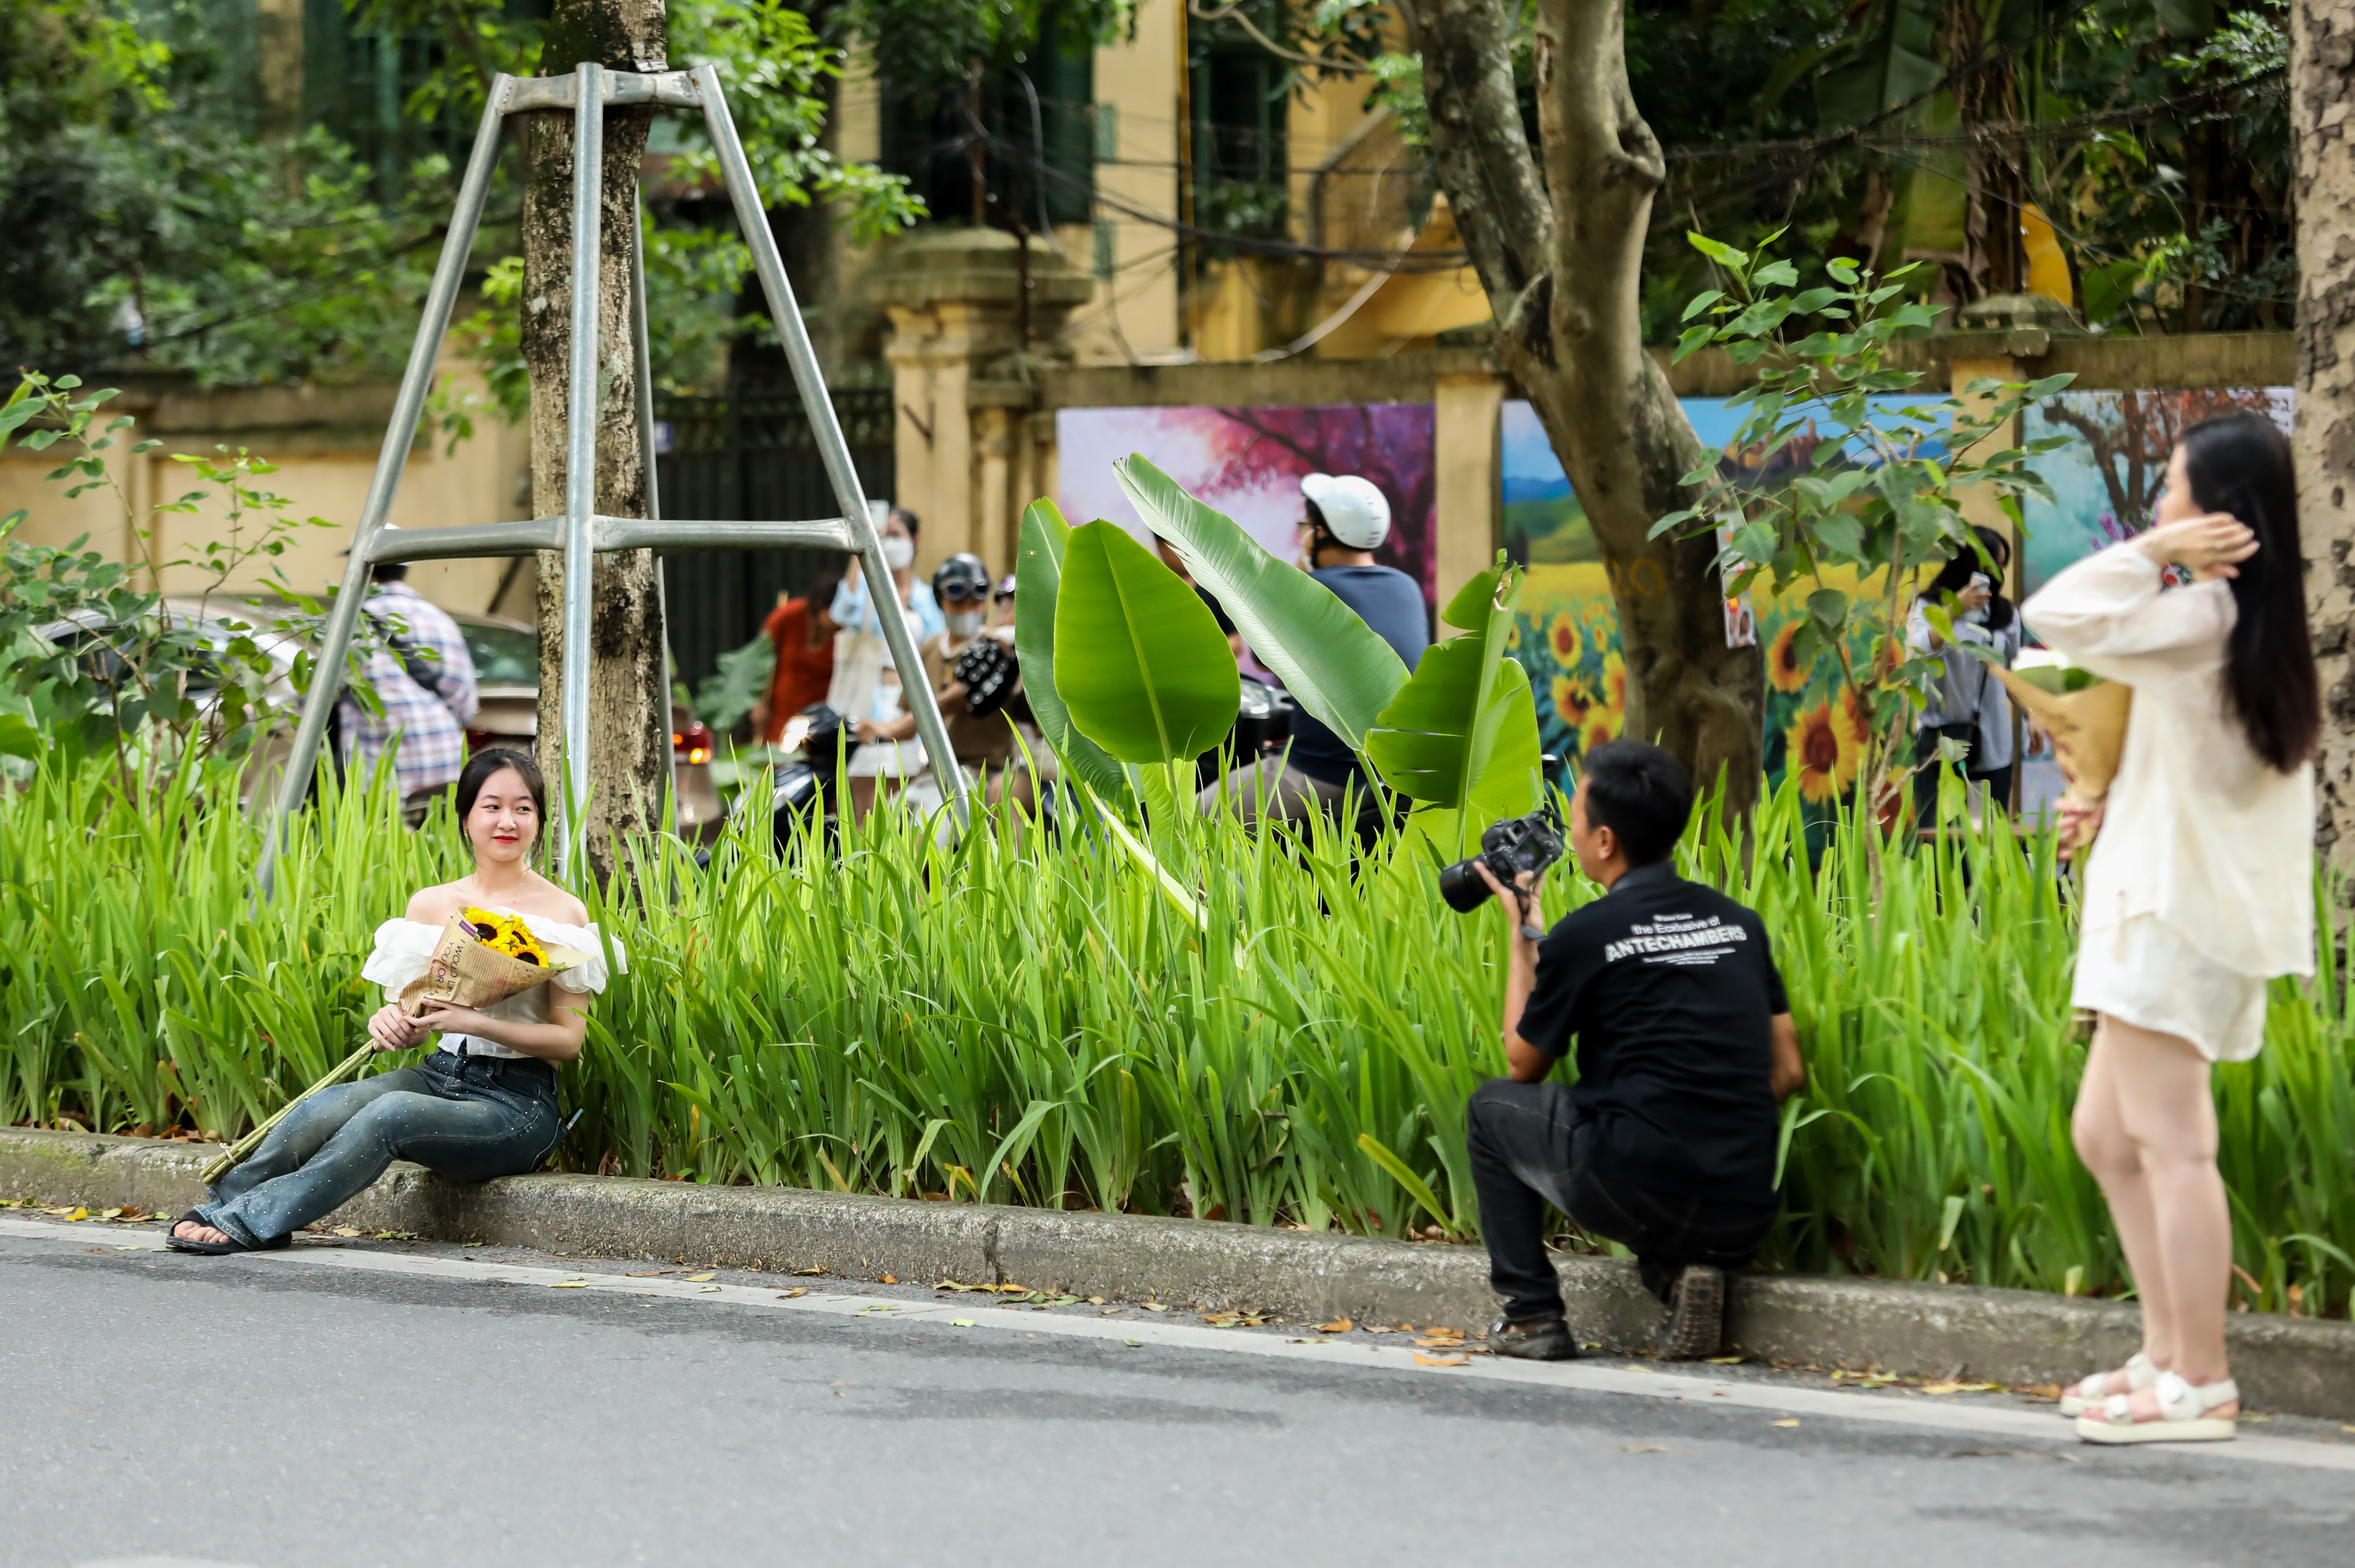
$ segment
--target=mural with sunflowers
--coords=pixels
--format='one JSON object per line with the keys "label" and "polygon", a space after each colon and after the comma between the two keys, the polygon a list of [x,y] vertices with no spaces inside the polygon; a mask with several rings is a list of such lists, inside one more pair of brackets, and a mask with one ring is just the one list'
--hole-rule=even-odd
{"label": "mural with sunflowers", "polygon": [[[1505,533],[1508,550],[1529,567],[1518,610],[1514,653],[1529,671],[1545,750],[1572,760],[1623,731],[1627,686],[1610,581],[1582,508],[1529,405],[1516,400],[1504,407],[1502,438]],[[1853,785],[1865,747],[1865,722],[1851,699],[1831,692],[1829,680],[1794,663],[1791,644],[1805,615],[1804,594],[1794,594],[1787,603],[1766,597],[1753,604],[1767,665],[1765,763],[1771,779],[1796,769],[1802,792],[1810,802],[1828,807]],[[1687,399],[1683,407],[1704,443],[1724,448],[1740,422],[1721,399]],[[1857,639],[1852,651],[1859,661],[1870,658],[1876,635]],[[1843,581],[1836,584],[1855,593],[1859,585]]]}
{"label": "mural with sunflowers", "polygon": [[[1515,652],[1530,672],[1545,750],[1572,759],[1619,733],[1625,720],[1625,680],[1609,577],[1576,496],[1529,404],[1506,402],[1502,418],[1504,528],[1508,550],[1529,569],[1519,600]],[[2157,500],[2167,457],[2184,425],[2232,409],[2256,409],[2289,425],[2289,388],[2195,390],[2064,392],[2023,416],[2027,436],[2073,436],[2071,446],[2036,460],[2035,468],[2055,492],[2053,501],[2031,500],[2024,510],[2028,591],[2075,560],[2142,530]],[[1850,695],[1835,688],[1828,671],[1799,667],[1791,654],[1805,612],[1803,593],[1785,602],[1762,597],[1753,605],[1766,667],[1764,761],[1771,781],[1795,773],[1805,799],[1826,813],[1853,786],[1869,745],[1866,720]],[[1703,443],[1727,451],[1740,422],[1721,399],[1686,399],[1683,407]],[[1871,658],[1881,635],[1879,622],[1850,644],[1859,662]],[[2030,756],[2028,795],[2037,795],[2039,759]],[[1828,584],[1858,595],[1864,585],[1842,580]]]}

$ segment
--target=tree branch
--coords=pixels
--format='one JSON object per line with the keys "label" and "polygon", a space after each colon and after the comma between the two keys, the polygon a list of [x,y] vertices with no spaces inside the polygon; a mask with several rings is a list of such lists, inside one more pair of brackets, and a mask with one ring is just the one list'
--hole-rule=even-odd
{"label": "tree branch", "polygon": [[1400,0],[1398,8],[1413,48],[1421,53],[1429,114],[1430,142],[1440,186],[1448,195],[1452,215],[1499,323],[1508,320],[1525,290],[1549,269],[1555,219],[1542,176],[1525,133],[1511,66],[1514,0]]}

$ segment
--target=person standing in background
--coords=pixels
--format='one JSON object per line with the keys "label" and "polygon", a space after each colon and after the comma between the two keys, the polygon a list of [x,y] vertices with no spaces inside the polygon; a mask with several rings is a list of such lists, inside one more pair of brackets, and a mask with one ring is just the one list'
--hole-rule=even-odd
{"label": "person standing in background", "polygon": [[[921,523],[915,513],[896,506],[889,508],[881,531],[882,550],[909,619],[912,640],[919,645],[944,632],[946,625],[930,586],[917,580],[913,567]],[[869,596],[858,556],[853,555],[829,608],[831,618],[843,631],[856,635],[881,636],[881,628]]]}
{"label": "person standing in background", "polygon": [[[1305,562],[1310,574],[1391,645],[1411,673],[1429,644],[1430,621],[1423,590],[1404,573],[1376,562],[1374,552],[1389,536],[1391,508],[1382,491],[1363,476],[1312,474],[1303,477]],[[1344,802],[1354,788],[1360,819],[1374,797],[1355,754],[1336,732],[1304,710],[1293,717],[1289,751],[1244,764],[1198,794],[1198,810],[1207,816],[1225,806],[1237,812],[1247,826],[1267,817],[1303,821],[1323,812],[1339,819]],[[1346,829],[1359,826],[1355,819],[1340,824]]]}
{"label": "person standing in background", "polygon": [[347,693],[338,699],[336,713],[344,764],[357,763],[364,775],[372,771],[398,736],[394,763],[405,818],[412,827],[421,822],[432,799],[458,779],[467,758],[465,730],[478,706],[476,678],[471,655],[453,619],[407,585],[407,563],[384,562],[371,569],[373,590],[361,613],[376,630],[378,643],[362,677],[377,696],[381,715],[368,713]]}
{"label": "person standing in background", "polygon": [[800,598],[781,598],[764,623],[763,631],[775,653],[775,664],[767,695],[755,704],[752,716],[755,731],[767,745],[778,745],[788,720],[813,704],[824,701],[829,690],[834,668],[836,624],[829,611],[840,585],[839,575],[828,573]]}
{"label": "person standing in background", "polygon": [[1948,648],[1928,622],[1923,607],[1954,597],[1952,624],[1957,640],[1990,650],[2003,667],[2010,668],[2020,652],[2023,627],[2015,605],[2001,592],[2010,556],[2009,544],[1998,531],[1983,526],[1974,528],[1981,549],[1964,548],[1945,564],[1914,603],[1908,618],[1907,645],[1915,655],[1945,656],[1933,700],[1917,717],[1914,791],[1918,827],[1934,828],[1941,741],[1960,741],[1966,749],[1961,766],[1966,782],[1980,786],[1982,799],[1998,812],[2009,810],[2016,760],[2013,714],[2006,688],[1975,654]]}

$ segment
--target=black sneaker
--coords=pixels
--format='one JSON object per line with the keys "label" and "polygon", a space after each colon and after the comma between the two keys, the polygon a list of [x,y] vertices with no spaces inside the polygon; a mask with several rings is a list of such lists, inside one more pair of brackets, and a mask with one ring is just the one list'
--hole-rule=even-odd
{"label": "black sneaker", "polygon": [[1518,1323],[1501,1319],[1489,1333],[1489,1349],[1498,1356],[1548,1361],[1576,1360],[1579,1349],[1563,1318],[1558,1317]]}
{"label": "black sneaker", "polygon": [[1656,1353],[1662,1360],[1694,1360],[1716,1355],[1721,1349],[1724,1285],[1722,1271],[1711,1265],[1686,1264],[1670,1288],[1669,1311],[1656,1332]]}

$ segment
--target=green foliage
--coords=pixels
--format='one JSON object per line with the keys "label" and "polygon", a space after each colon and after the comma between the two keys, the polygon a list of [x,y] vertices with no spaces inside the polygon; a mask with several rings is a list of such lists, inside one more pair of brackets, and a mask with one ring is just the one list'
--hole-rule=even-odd
{"label": "green foliage", "polygon": [[[1443,612],[1444,622],[1465,632],[1426,650],[1411,678],[1366,734],[1365,751],[1387,785],[1416,801],[1418,817],[1447,812],[1446,828],[1432,836],[1457,851],[1488,820],[1525,814],[1536,805],[1540,766],[1534,705],[1525,670],[1503,654],[1518,591],[1518,572],[1500,554],[1497,566],[1471,579]],[[1475,825],[1476,807],[1490,811]]]}
{"label": "green foliage", "polygon": [[1124,492],[1153,534],[1177,549],[1195,581],[1215,597],[1265,667],[1278,676],[1298,706],[1326,724],[1355,750],[1364,751],[1366,732],[1407,681],[1408,671],[1394,651],[1328,589],[1289,563],[1279,560],[1224,515],[1203,504],[1139,454],[1114,464]]}
{"label": "green foliage", "polygon": [[[1910,267],[1880,277],[1841,260],[1828,264],[1829,283],[1801,291],[1794,264],[1692,234],[1690,243],[1718,266],[1726,285],[1693,297],[1678,358],[1714,344],[1737,363],[1755,367],[1755,381],[1728,400],[1742,418],[1730,448],[1742,454],[1741,466],[1712,462],[1681,479],[1699,492],[1696,505],[1660,517],[1651,534],[1718,532],[1731,594],[1765,580],[1778,597],[1809,582],[1808,616],[1793,643],[1793,662],[1811,669],[1823,663],[1870,719],[1881,768],[1865,769],[1874,800],[1939,669],[1937,659],[1907,657],[1902,645],[1905,586],[1916,568],[1978,546],[1962,511],[1964,494],[1974,489],[1994,496],[2016,521],[2021,495],[2051,496],[2026,462],[2066,442],[2042,438],[2019,449],[2003,444],[2019,411],[2068,385],[2065,374],[2022,385],[1977,381],[1961,396],[1915,397],[1923,373],[1889,368],[1891,347],[1927,331],[1937,313],[1903,298]],[[1887,640],[1870,666],[1859,667],[1853,642],[1877,634]],[[1746,468],[1785,472],[1784,484],[1764,485]],[[1879,603],[1860,596],[1877,576]]]}
{"label": "green foliage", "polygon": [[1023,671],[1023,688],[1043,737],[1073,777],[1117,809],[1124,811],[1134,805],[1134,784],[1124,768],[1074,726],[1055,684],[1055,635],[1062,568],[1071,531],[1053,501],[1040,497],[1026,507],[1019,525],[1016,632],[1017,650]]}
{"label": "green foliage", "polygon": [[1134,34],[1135,0],[847,0],[832,16],[832,30],[842,42],[866,46],[879,77],[929,104],[963,89],[973,63],[990,72],[1022,64],[1031,53],[1086,51]]}
{"label": "green foliage", "polygon": [[[259,485],[275,467],[240,449],[214,457],[174,454],[200,487],[157,504],[142,518],[123,493],[108,464],[130,419],[99,422],[112,390],[83,391],[78,379],[26,373],[0,413],[0,443],[38,453],[59,448],[63,461],[48,475],[68,500],[99,490],[112,494],[140,539],[152,539],[157,517],[219,513],[214,527],[195,531],[206,541],[186,556],[139,562],[151,581],[168,569],[197,578],[197,592],[169,599],[134,585],[134,569],[75,543],[63,548],[28,545],[14,537],[27,513],[0,517],[0,753],[24,758],[28,730],[68,750],[109,750],[121,776],[218,757],[243,760],[290,717],[272,689],[306,690],[312,668],[304,643],[314,643],[325,617],[319,604],[279,581],[280,612],[266,622],[252,606],[216,599],[223,582],[283,553],[299,528],[334,525],[286,516],[287,502]],[[354,675],[366,668],[366,645],[352,654]],[[124,450],[135,457],[159,443],[145,441]]]}
{"label": "green foliage", "polygon": [[[847,831],[844,855],[775,860],[762,824],[738,823],[706,869],[672,840],[632,847],[647,905],[591,894],[593,914],[630,963],[591,1010],[587,1052],[561,1074],[565,1109],[585,1115],[558,1157],[571,1168],[1148,1212],[1175,1211],[1392,1235],[1423,1221],[1421,1187],[1452,1232],[1477,1233],[1462,1135],[1465,1100],[1505,1065],[1499,1040],[1505,922],[1447,910],[1423,853],[1366,856],[1329,833],[1284,845],[1219,820],[1162,848],[1162,868],[1199,895],[1203,923],[1174,908],[1146,868],[1094,836],[1012,835],[1001,811],[977,807],[981,828],[953,848],[889,810]],[[2105,1205],[2070,1150],[2068,1114],[2083,1060],[2068,1006],[2073,923],[2048,838],[1962,833],[1934,852],[1891,855],[1876,878],[1852,832],[1811,869],[1802,802],[1788,785],[1742,832],[1699,812],[1680,868],[1762,911],[1807,1051],[1811,1082],[1785,1109],[1785,1211],[1766,1265],[1926,1279],[2118,1296],[2127,1288]],[[250,906],[259,828],[233,811],[204,808],[208,782],[194,772],[135,795],[96,768],[55,760],[0,801],[0,1121],[240,1133],[342,1059],[380,997],[358,978],[374,927],[421,887],[463,871],[445,807],[410,834],[394,792],[325,795],[293,828],[273,903]],[[2343,1316],[2355,1264],[2355,1055],[2343,968],[2326,937],[2314,983],[2276,982],[2263,1055],[2216,1070],[2222,1160],[2250,1306],[2281,1311],[2289,1287]],[[1564,868],[1543,889],[1547,921],[1597,895]]]}
{"label": "green foliage", "polygon": [[1240,697],[1238,666],[1215,620],[1198,596],[1162,562],[1114,523],[1098,520],[1071,531],[1064,550],[1054,620],[1054,687],[1073,727],[1118,761],[1142,764],[1187,763],[1219,742],[1235,722]]}

